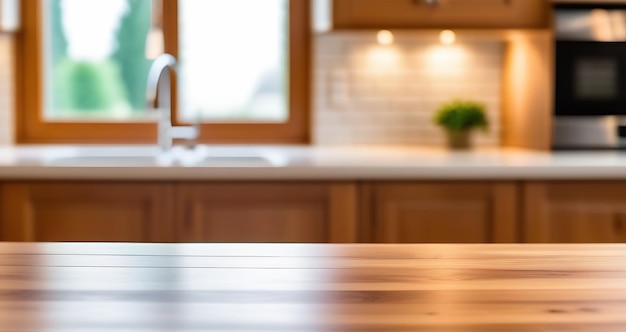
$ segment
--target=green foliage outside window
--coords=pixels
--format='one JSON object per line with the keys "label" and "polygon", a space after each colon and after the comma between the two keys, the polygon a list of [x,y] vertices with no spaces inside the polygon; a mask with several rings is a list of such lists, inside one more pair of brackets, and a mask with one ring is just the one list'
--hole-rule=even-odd
{"label": "green foliage outside window", "polygon": [[126,0],[129,10],[120,22],[120,26],[116,33],[117,47],[109,59],[94,62],[71,59],[68,55],[68,43],[63,27],[62,0],[49,0],[49,35],[51,39],[49,43],[51,66],[51,79],[49,80],[52,105],[55,115],[75,117],[94,115],[107,117],[115,113],[130,111],[137,114],[143,113],[145,108],[146,79],[151,61],[145,58],[146,37],[149,29],[151,16],[150,12],[151,0]]}
{"label": "green foliage outside window", "polygon": [[118,107],[124,107],[124,103],[126,98],[126,94],[120,82],[121,78],[118,64],[111,61],[96,63],[84,61],[75,61],[67,60],[56,65],[56,75],[59,94],[56,97],[60,104],[71,110],[79,110],[83,113],[109,111],[113,111]]}
{"label": "green foliage outside window", "polygon": [[151,0],[127,0],[130,8],[129,13],[122,20],[118,35],[119,46],[112,58],[118,63],[121,70],[122,80],[127,93],[127,99],[132,109],[138,112],[143,112],[146,104],[146,86],[148,73],[151,62],[145,58],[146,46],[146,37],[149,31],[151,16],[150,17],[151,4]]}

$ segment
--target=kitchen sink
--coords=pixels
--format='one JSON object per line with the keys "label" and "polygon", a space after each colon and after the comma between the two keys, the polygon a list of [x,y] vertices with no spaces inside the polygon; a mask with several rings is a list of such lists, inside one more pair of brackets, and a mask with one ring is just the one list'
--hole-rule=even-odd
{"label": "kitchen sink", "polygon": [[132,167],[168,166],[199,167],[274,167],[283,165],[280,158],[257,150],[241,149],[226,147],[211,147],[201,146],[191,150],[180,147],[175,147],[166,153],[162,153],[158,148],[144,147],[111,147],[107,148],[93,147],[59,150],[47,156],[46,161],[48,165],[55,166]]}
{"label": "kitchen sink", "polygon": [[202,159],[194,164],[194,166],[201,167],[270,167],[277,166],[268,159],[264,157],[260,156],[207,156]]}
{"label": "kitchen sink", "polygon": [[93,166],[112,167],[119,166],[123,167],[142,166],[157,166],[167,162],[169,157],[163,154],[159,149],[153,147],[135,146],[137,147],[127,146],[117,146],[115,147],[86,147],[70,148],[55,150],[46,156],[46,164],[54,166]]}
{"label": "kitchen sink", "polygon": [[82,155],[84,156],[71,156],[54,158],[49,161],[49,165],[60,165],[69,166],[73,165],[80,166],[109,166],[107,167],[116,166],[154,166],[158,164],[158,158],[149,156],[105,156],[101,155],[97,156],[96,155],[92,156]]}
{"label": "kitchen sink", "polygon": [[196,167],[275,167],[284,166],[286,162],[285,158],[270,151],[266,151],[262,149],[245,147],[229,146],[215,146],[199,145],[192,152],[182,153],[178,153],[179,158],[178,160],[182,165]]}

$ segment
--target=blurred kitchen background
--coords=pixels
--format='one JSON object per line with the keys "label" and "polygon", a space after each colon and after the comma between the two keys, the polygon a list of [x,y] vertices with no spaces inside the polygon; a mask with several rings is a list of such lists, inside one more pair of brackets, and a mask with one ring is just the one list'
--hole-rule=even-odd
{"label": "blurred kitchen background", "polygon": [[[469,0],[453,0],[437,2],[407,0],[385,5],[370,1],[363,4],[364,9],[350,17],[350,6],[359,6],[357,2],[305,1],[311,6],[310,89],[310,122],[305,141],[322,145],[346,145],[399,144],[441,146],[445,141],[445,132],[432,124],[433,113],[442,104],[456,98],[476,100],[485,104],[491,125],[487,134],[474,136],[478,146],[498,147],[503,144],[502,118],[507,49],[515,47],[506,33],[517,29],[520,36],[550,30],[550,9],[547,1],[529,1],[530,5],[498,0],[480,0],[477,8]],[[179,119],[189,121],[200,117],[206,121],[265,122],[285,121],[289,118],[288,89],[288,5],[286,0],[250,1],[204,1],[178,0],[178,54],[181,65],[179,88]],[[147,116],[145,106],[145,80],[151,61],[145,58],[147,39],[154,38],[152,2],[147,0],[41,0],[43,32],[43,121],[140,121]],[[2,144],[15,143],[15,83],[13,33],[0,36],[2,124],[0,140]],[[493,22],[481,16],[475,19],[456,18],[458,11],[492,11]],[[366,17],[379,6],[388,7],[387,13],[372,22]],[[393,40],[389,45],[382,45],[377,38],[379,31],[388,29]],[[416,8],[415,17],[394,18],[408,6]],[[450,44],[443,44],[439,35],[444,29],[455,38]],[[439,11],[451,13],[422,23],[420,16],[437,16]],[[497,15],[524,16],[507,22]],[[548,80],[551,73],[539,71],[537,64],[533,69]],[[538,127],[550,125],[537,118]]]}
{"label": "blurred kitchen background", "polygon": [[0,241],[207,242],[394,243],[613,243],[626,241],[626,40],[626,2],[618,0],[591,1],[579,0],[0,0]]}

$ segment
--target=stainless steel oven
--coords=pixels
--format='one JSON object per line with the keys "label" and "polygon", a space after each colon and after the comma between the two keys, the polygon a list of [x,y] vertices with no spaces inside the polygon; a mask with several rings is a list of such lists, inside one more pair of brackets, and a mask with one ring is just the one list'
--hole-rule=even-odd
{"label": "stainless steel oven", "polygon": [[626,4],[560,4],[555,6],[556,68],[554,139],[553,144],[555,148],[626,148]]}

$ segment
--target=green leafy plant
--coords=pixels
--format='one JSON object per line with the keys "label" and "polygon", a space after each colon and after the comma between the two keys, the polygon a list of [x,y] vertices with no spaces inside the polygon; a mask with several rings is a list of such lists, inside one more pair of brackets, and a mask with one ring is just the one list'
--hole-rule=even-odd
{"label": "green leafy plant", "polygon": [[438,109],[434,118],[434,122],[445,129],[449,132],[459,132],[470,131],[474,129],[480,129],[486,131],[489,125],[485,110],[484,104],[472,101],[458,99],[444,104]]}

